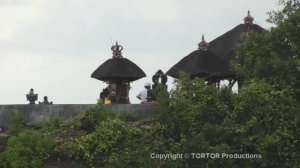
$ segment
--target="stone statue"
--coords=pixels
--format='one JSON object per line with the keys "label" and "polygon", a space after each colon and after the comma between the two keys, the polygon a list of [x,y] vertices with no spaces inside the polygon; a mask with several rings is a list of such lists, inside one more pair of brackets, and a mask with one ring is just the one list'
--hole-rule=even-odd
{"label": "stone statue", "polygon": [[162,70],[158,70],[152,77],[152,79],[153,83],[154,83],[152,87],[153,87],[153,89],[157,87],[159,84],[167,88],[167,84],[166,86],[167,80],[168,80],[166,75],[164,74]]}
{"label": "stone statue", "polygon": [[44,96],[44,101],[43,102],[39,102],[39,104],[43,104],[52,105],[53,104],[52,100],[51,102],[48,101],[48,97],[46,96]]}
{"label": "stone statue", "polygon": [[35,89],[31,88],[29,93],[27,94],[26,95],[27,101],[29,101],[29,104],[35,104],[35,102],[38,98],[38,94],[34,94],[34,90]]}

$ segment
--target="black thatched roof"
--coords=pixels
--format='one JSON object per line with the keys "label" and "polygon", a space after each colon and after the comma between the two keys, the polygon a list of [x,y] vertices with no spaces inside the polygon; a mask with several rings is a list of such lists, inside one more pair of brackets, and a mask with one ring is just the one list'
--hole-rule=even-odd
{"label": "black thatched roof", "polygon": [[[236,59],[236,48],[237,44],[241,43],[242,39],[241,40],[242,35],[250,32],[253,31],[260,33],[266,30],[258,25],[252,23],[252,21],[249,23],[240,24],[231,30],[218,37],[212,41],[210,43],[210,50],[214,52],[218,57],[227,62]],[[247,15],[251,17],[249,13]],[[247,18],[248,17],[244,18],[247,19]]]}
{"label": "black thatched roof", "polygon": [[179,78],[179,73],[182,72],[186,73],[188,75],[192,78],[197,77],[207,77],[211,76],[218,77],[228,76],[229,75],[228,66],[224,61],[217,57],[214,53],[209,50],[203,50],[199,49],[199,50],[194,51],[182,59],[170,69],[168,70],[166,74],[170,76],[175,78]]}
{"label": "black thatched roof", "polygon": [[187,74],[192,78],[197,77],[204,77],[208,80],[217,80],[236,77],[235,73],[231,71],[229,65],[232,60],[236,59],[236,50],[237,44],[242,43],[242,35],[254,31],[259,33],[265,31],[265,29],[253,23],[254,18],[250,16],[250,11],[248,11],[248,15],[244,18],[244,24],[239,25],[210,42],[209,47],[202,36],[202,41],[199,45],[199,49],[191,53],[185,57],[172,67],[166,74],[175,78],[179,78],[179,72],[181,71]]}
{"label": "black thatched roof", "polygon": [[101,65],[92,73],[91,77],[94,78],[104,81],[128,81],[128,82],[137,80],[138,79],[145,77],[146,75],[143,70],[139,68],[136,64],[125,58],[113,58],[106,61]]}
{"label": "black thatched roof", "polygon": [[181,71],[187,74],[192,78],[195,77],[204,77],[208,80],[221,79],[231,78],[236,77],[234,73],[230,71],[230,61],[236,59],[236,45],[242,42],[242,35],[249,32],[254,31],[260,33],[266,30],[261,27],[253,23],[254,18],[250,16],[250,11],[248,11],[248,15],[244,18],[244,24],[241,24],[210,42],[209,47],[202,36],[202,41],[199,45],[199,49],[191,53],[185,57],[172,67],[166,74],[175,78],[179,78],[179,73]]}
{"label": "black thatched roof", "polygon": [[134,63],[127,59],[122,57],[121,52],[123,48],[122,46],[117,44],[116,42],[116,46],[112,46],[113,54],[113,58],[110,59],[106,61],[101,65],[92,73],[91,77],[94,78],[104,81],[121,82],[131,82],[146,76],[146,75],[142,69],[140,68]]}

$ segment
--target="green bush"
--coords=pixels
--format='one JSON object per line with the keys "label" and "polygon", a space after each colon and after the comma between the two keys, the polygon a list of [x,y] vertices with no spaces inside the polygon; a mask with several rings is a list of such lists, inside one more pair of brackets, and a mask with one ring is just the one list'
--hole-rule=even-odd
{"label": "green bush", "polygon": [[86,113],[86,118],[93,123],[96,124],[101,121],[103,121],[112,118],[116,117],[116,114],[111,112],[105,105],[103,105],[101,101],[98,101],[96,105],[95,106],[88,109]]}
{"label": "green bush", "polygon": [[119,119],[114,119],[110,120],[101,121],[97,126],[94,132],[85,136],[78,138],[75,143],[70,146],[71,156],[78,159],[82,158],[91,166],[102,166],[106,165],[115,161],[117,157],[116,153],[125,148],[135,139],[139,139],[141,134],[141,130],[137,128],[130,126],[121,120]]}
{"label": "green bush", "polygon": [[241,90],[234,100],[235,107],[229,118],[234,122],[234,136],[239,138],[235,146],[237,151],[241,151],[244,153],[259,153],[262,155],[262,159],[254,163],[249,161],[250,165],[255,166],[258,164],[262,167],[291,167],[296,166],[299,161],[300,156],[298,151],[299,143],[298,138],[300,134],[297,130],[300,123],[296,102],[290,89],[278,90],[266,83],[257,81],[249,85]]}
{"label": "green bush", "polygon": [[9,138],[7,145],[7,146],[4,152],[0,153],[0,167],[7,168],[37,168],[41,166],[44,160],[48,157],[50,152],[52,148],[52,142],[48,139],[44,137],[42,137],[37,133],[30,131],[24,131],[19,134],[20,135],[14,136]]}
{"label": "green bush", "polygon": [[109,119],[112,119],[116,117],[117,116],[116,113],[111,112],[107,107],[105,107],[101,101],[98,101],[96,105],[92,107],[87,110],[84,119],[83,117],[81,125],[82,129],[83,129],[89,132],[93,132],[95,129],[95,128],[99,122]]}
{"label": "green bush", "polygon": [[197,133],[201,132],[202,128],[205,123],[212,123],[216,125],[221,124],[229,111],[229,105],[227,105],[228,102],[223,101],[224,94],[228,94],[230,98],[232,92],[219,92],[218,89],[213,86],[206,84],[204,80],[198,78],[191,80],[188,78],[184,77],[179,80],[175,82],[175,89],[171,90],[170,97],[165,97],[165,100],[160,103],[159,114],[158,112],[157,118],[161,123],[168,126],[168,131],[171,137],[180,141],[181,136],[192,136]]}
{"label": "green bush", "polygon": [[13,134],[17,134],[19,132],[23,130],[24,126],[26,126],[26,123],[23,118],[19,116],[14,113],[12,113],[9,119],[9,124],[8,131]]}

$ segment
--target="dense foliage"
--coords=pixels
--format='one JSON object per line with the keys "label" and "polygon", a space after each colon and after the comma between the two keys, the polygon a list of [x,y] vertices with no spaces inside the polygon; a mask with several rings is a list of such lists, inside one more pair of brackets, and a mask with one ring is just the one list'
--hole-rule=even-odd
{"label": "dense foliage", "polygon": [[0,154],[0,166],[4,168],[37,168],[41,166],[43,162],[43,160],[47,158],[49,155],[48,151],[51,151],[52,146],[52,142],[48,139],[44,137],[42,137],[38,134],[34,132],[28,131],[24,131],[19,134],[19,135],[11,137],[8,141],[7,146],[5,151]]}

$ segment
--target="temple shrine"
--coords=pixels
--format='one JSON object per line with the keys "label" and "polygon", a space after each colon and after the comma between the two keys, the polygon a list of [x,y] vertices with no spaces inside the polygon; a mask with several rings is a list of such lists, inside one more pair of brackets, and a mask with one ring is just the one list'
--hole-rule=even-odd
{"label": "temple shrine", "polygon": [[130,103],[129,96],[130,82],[137,80],[146,76],[143,70],[134,63],[128,59],[123,57],[122,54],[123,47],[117,43],[111,47],[113,54],[112,58],[107,60],[102,64],[92,73],[91,77],[105,82],[109,85],[104,89],[106,96],[110,99],[111,103],[118,103],[125,104]]}
{"label": "temple shrine", "polygon": [[244,19],[244,23],[237,26],[220,36],[208,43],[207,43],[202,35],[202,41],[198,45],[198,50],[194,51],[185,57],[172,67],[168,70],[166,74],[170,76],[175,78],[179,78],[179,73],[182,72],[189,76],[191,78],[199,77],[200,78],[204,78],[208,83],[215,84],[219,87],[221,80],[228,80],[230,89],[237,82],[239,82],[239,88],[243,82],[242,78],[230,70],[230,61],[239,61],[238,59],[239,57],[236,51],[236,48],[238,44],[242,43],[243,36],[249,36],[251,31],[255,32],[260,33],[265,31],[265,29],[256,24],[253,23],[254,18],[250,15],[250,11],[248,11],[247,15]]}

